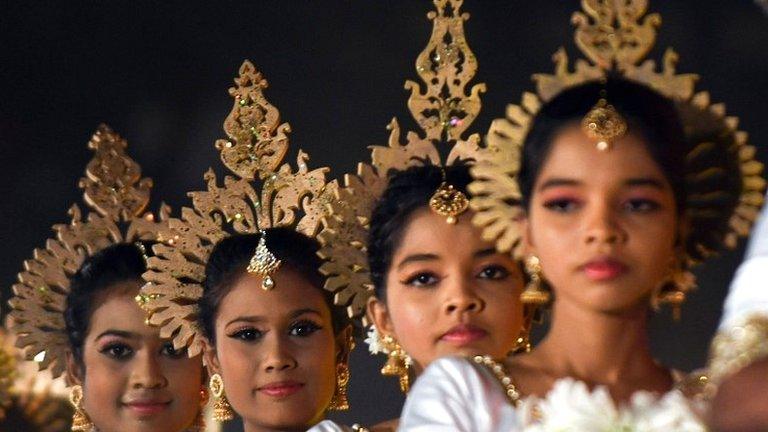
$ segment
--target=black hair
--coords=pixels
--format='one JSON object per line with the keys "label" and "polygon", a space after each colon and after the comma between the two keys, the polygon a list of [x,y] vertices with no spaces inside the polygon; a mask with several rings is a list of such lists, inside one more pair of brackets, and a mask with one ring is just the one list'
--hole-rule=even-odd
{"label": "black hair", "polygon": [[603,96],[626,119],[628,126],[628,132],[642,137],[652,158],[659,166],[672,188],[679,214],[684,213],[686,200],[685,177],[685,155],[687,151],[687,143],[681,121],[673,101],[644,85],[617,77],[610,77],[603,82],[593,81],[565,90],[550,101],[544,104],[536,116],[524,142],[519,180],[524,208],[529,208],[532,190],[541,170],[549,155],[555,137],[564,127],[577,123],[586,115]]}
{"label": "black hair", "polygon": [[66,331],[74,358],[81,366],[83,357],[83,347],[90,325],[91,317],[98,301],[102,299],[104,294],[114,287],[117,283],[141,279],[142,274],[146,271],[146,254],[151,253],[151,245],[147,243],[141,243],[141,247],[135,243],[119,243],[110,246],[85,259],[78,270],[70,280],[70,290],[67,295],[64,315]]}
{"label": "black hair", "polygon": [[[235,234],[219,241],[214,247],[206,264],[203,294],[199,302],[199,310],[198,321],[205,336],[211,343],[215,343],[215,320],[221,301],[230,291],[237,280],[244,274],[258,244],[261,234]],[[317,254],[320,244],[314,239],[288,228],[266,228],[266,244],[268,249],[282,261],[282,268],[289,267],[312,285],[322,292],[326,303],[330,309],[335,335],[352,324],[343,307],[335,306],[332,292],[324,289],[324,278],[319,271],[321,261]]]}
{"label": "black hair", "polygon": [[[409,168],[401,171],[392,171],[386,189],[378,201],[372,213],[368,241],[368,259],[370,271],[376,297],[386,301],[386,275],[392,263],[392,257],[400,244],[409,220],[416,210],[427,208],[429,200],[444,180],[457,190],[467,194],[467,186],[472,181],[468,166],[462,163],[457,163],[444,168],[428,164]],[[443,179],[443,169],[445,174],[445,179]]]}

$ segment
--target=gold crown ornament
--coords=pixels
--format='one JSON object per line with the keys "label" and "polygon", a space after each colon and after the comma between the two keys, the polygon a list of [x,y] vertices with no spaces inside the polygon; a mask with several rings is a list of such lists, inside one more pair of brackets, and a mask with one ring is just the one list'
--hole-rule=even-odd
{"label": "gold crown ornament", "polygon": [[[726,248],[734,248],[738,238],[748,234],[762,204],[765,181],[761,176],[763,165],[755,159],[755,148],[747,143],[747,134],[738,129],[738,119],[727,115],[723,104],[712,104],[708,93],[694,91],[697,75],[676,73],[677,54],[671,49],[665,50],[659,71],[655,60],[644,59],[654,45],[661,18],[657,13],[646,14],[647,0],[581,0],[583,12],[574,12],[575,43],[585,58],[578,59],[573,70],[569,69],[569,58],[562,47],[554,55],[554,74],[534,74],[535,92],[524,92],[521,103],[507,106],[506,117],[494,120],[486,136],[485,146],[480,149],[483,161],[471,169],[474,180],[469,189],[473,196],[469,206],[476,211],[473,222],[482,228],[486,236],[496,239],[498,249],[522,256],[521,237],[517,221],[523,214],[520,190],[517,181],[525,138],[541,106],[568,88],[592,82],[604,82],[610,76],[616,76],[647,86],[674,102],[684,126],[688,148],[686,163],[687,216],[692,229],[686,240],[682,272]],[[599,150],[610,150],[613,141],[628,132],[626,123],[610,104],[610,96],[603,93],[600,101],[585,117],[582,123],[585,133],[595,139]],[[680,292],[684,294],[694,288],[694,277],[690,274]]]}
{"label": "gold crown ornament", "polygon": [[11,321],[10,328],[16,338],[16,346],[23,349],[25,359],[37,361],[40,370],[50,369],[53,378],[59,377],[65,369],[65,352],[69,347],[63,314],[70,287],[70,279],[78,270],[85,259],[113,244],[143,241],[167,241],[170,234],[165,223],[169,210],[165,205],[161,206],[158,221],[151,212],[146,212],[152,181],[148,178],[141,178],[140,166],[125,153],[127,142],[105,125],[100,125],[87,145],[95,153],[78,185],[84,191],[83,200],[88,211],[86,217],[76,203],[70,209],[71,222],[52,226],[56,236],[46,241],[44,248],[35,249],[32,258],[24,262],[24,270],[18,274],[18,282],[12,287],[13,297],[9,300]]}
{"label": "gold crown ornament", "polygon": [[[361,319],[367,324],[364,314],[367,301],[373,292],[366,252],[370,218],[375,205],[385,190],[390,172],[415,166],[432,165],[443,169],[460,160],[464,162],[475,162],[483,155],[478,152],[480,137],[477,133],[463,138],[466,131],[480,112],[481,106],[480,94],[485,91],[485,84],[474,84],[468,87],[477,70],[477,60],[467,44],[463,25],[470,15],[459,11],[464,0],[432,0],[436,9],[427,15],[432,22],[432,32],[427,45],[418,56],[415,63],[417,73],[423,84],[407,80],[404,88],[411,91],[407,104],[413,119],[422,131],[406,133],[406,142],[402,143],[400,125],[395,117],[388,125],[390,132],[388,145],[371,147],[371,162],[359,163],[356,172],[344,176],[344,186],[340,187],[330,205],[331,215],[318,237],[322,246],[320,254],[325,261],[320,271],[327,276],[326,289],[334,293],[338,305],[346,305],[349,317]],[[443,180],[427,204],[432,211],[453,224],[468,207],[469,201],[465,194]],[[451,150],[444,160],[438,147],[442,141]]]}
{"label": "gold crown ornament", "polygon": [[289,123],[281,123],[279,112],[263,95],[268,83],[250,61],[244,61],[229,93],[233,98],[233,107],[223,124],[227,139],[219,139],[215,144],[224,165],[234,176],[225,176],[221,187],[212,169],[204,174],[208,190],[189,192],[193,206],[182,208],[180,217],[168,219],[169,227],[179,235],[173,244],[155,246],[155,256],[148,259],[148,270],[144,277],[147,282],[140,292],[147,300],[143,306],[148,314],[148,323],[160,327],[161,337],[171,338],[176,349],[187,347],[190,357],[199,354],[202,348],[202,334],[197,324],[198,302],[202,295],[206,264],[215,244],[233,234],[262,234],[253,256],[245,270],[262,277],[262,290],[278,289],[275,274],[281,262],[268,248],[264,230],[276,227],[288,227],[313,238],[319,230],[329,202],[334,198],[337,185],[335,181],[326,181],[327,168],[307,169],[307,154],[299,150],[295,168],[284,159],[288,151]]}

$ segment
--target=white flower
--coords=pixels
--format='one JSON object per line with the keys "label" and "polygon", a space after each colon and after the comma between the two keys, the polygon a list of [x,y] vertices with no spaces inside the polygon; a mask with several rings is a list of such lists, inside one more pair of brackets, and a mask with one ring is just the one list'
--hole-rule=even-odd
{"label": "white flower", "polygon": [[380,353],[389,354],[389,350],[385,348],[381,340],[381,337],[375,325],[371,324],[369,328],[367,334],[367,338],[363,341],[368,344],[368,348],[370,353],[374,355]]}
{"label": "white flower", "polygon": [[[375,325],[371,324],[368,329],[367,336],[364,340],[365,343],[368,344],[368,349],[370,353],[374,355],[379,353],[388,354],[390,353],[390,349],[382,342],[382,338]],[[405,354],[404,361],[406,365],[410,366],[414,365],[412,359],[409,355]]]}
{"label": "white flower", "polygon": [[658,432],[665,431],[688,432],[705,432],[706,428],[693,411],[689,402],[679,391],[673,391],[668,393],[660,399],[648,392],[638,392],[633,395],[628,405],[617,407],[605,387],[597,387],[591,393],[585,383],[569,378],[558,380],[544,399],[530,398],[526,399],[521,407],[526,432]]}

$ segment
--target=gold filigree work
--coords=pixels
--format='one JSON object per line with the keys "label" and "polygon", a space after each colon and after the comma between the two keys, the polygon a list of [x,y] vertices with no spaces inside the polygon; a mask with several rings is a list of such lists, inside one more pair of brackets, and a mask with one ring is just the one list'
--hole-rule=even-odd
{"label": "gold filigree work", "polygon": [[455,224],[459,215],[466,211],[469,206],[469,201],[464,193],[455,189],[454,186],[443,182],[433,195],[429,201],[430,209],[439,216],[446,217],[447,224]]}
{"label": "gold filigree work", "polygon": [[564,48],[560,48],[553,57],[555,65],[554,74],[533,74],[537,91],[524,93],[520,104],[507,106],[506,118],[494,119],[486,136],[486,145],[479,150],[479,161],[471,171],[475,180],[469,187],[473,197],[469,205],[476,211],[473,221],[483,229],[483,238],[495,241],[500,252],[512,250],[516,257],[522,257],[518,219],[523,216],[520,191],[516,179],[519,169],[523,143],[534,118],[542,105],[567,88],[590,82],[599,81],[616,74],[652,88],[675,103],[684,125],[690,148],[686,160],[687,200],[688,217],[693,228],[687,240],[684,269],[712,256],[724,248],[734,248],[738,238],[747,235],[763,201],[764,180],[761,176],[763,165],[754,159],[755,148],[747,143],[747,134],[738,130],[738,118],[726,116],[723,104],[712,104],[708,93],[694,91],[697,75],[676,73],[677,54],[669,48],[663,56],[661,70],[657,70],[656,61],[644,58],[654,45],[661,18],[656,14],[646,14],[647,0],[582,0],[583,12],[576,12],[573,16],[576,43],[586,59],[577,59],[572,71]]}
{"label": "gold filigree work", "polygon": [[[193,206],[182,208],[180,218],[169,218],[169,225],[175,236],[167,244],[154,247],[155,255],[149,259],[148,272],[143,276],[148,283],[141,290],[143,307],[148,313],[148,322],[160,327],[161,337],[172,338],[175,348],[187,347],[190,357],[201,352],[203,339],[197,321],[198,310],[197,303],[203,292],[202,284],[205,278],[205,264],[215,244],[222,239],[233,234],[254,234],[272,227],[292,227],[297,231],[311,237],[319,232],[328,205],[336,196],[337,182],[326,180],[327,168],[307,169],[307,154],[299,150],[295,168],[283,161],[288,151],[289,123],[280,123],[279,111],[264,98],[263,90],[269,85],[260,72],[247,59],[241,66],[233,88],[228,91],[233,98],[233,108],[223,124],[228,139],[215,142],[223,163],[235,176],[225,176],[222,187],[211,169],[204,176],[208,190],[189,192]],[[264,270],[264,289],[275,285],[270,275],[275,270],[271,264],[259,270]]]}
{"label": "gold filigree work", "polygon": [[[330,203],[331,215],[327,217],[325,226],[318,236],[321,243],[320,256],[325,260],[320,271],[327,276],[325,288],[334,293],[337,304],[346,306],[350,317],[363,318],[367,301],[373,292],[366,253],[369,224],[374,205],[385,189],[391,172],[428,164],[439,166],[450,165],[458,160],[477,161],[480,138],[476,133],[464,139],[463,135],[481,110],[480,94],[485,90],[485,84],[473,84],[469,93],[465,90],[477,71],[477,62],[466,42],[463,25],[470,15],[460,12],[463,0],[433,0],[436,10],[427,14],[433,25],[431,36],[426,48],[416,58],[416,70],[424,85],[423,89],[414,81],[406,81],[405,88],[411,91],[407,106],[423,134],[411,131],[406,134],[405,143],[401,142],[401,129],[397,120],[393,118],[388,127],[390,133],[387,146],[371,146],[371,163],[360,163],[355,173],[345,175],[343,185]],[[442,201],[435,208],[456,210],[454,218],[463,211],[462,200],[448,202]],[[450,151],[444,162],[438,148],[440,142],[448,142]]]}
{"label": "gold filigree work", "polygon": [[436,11],[428,12],[428,18],[433,21],[432,33],[426,47],[418,56],[416,62],[416,70],[425,87],[422,91],[418,83],[410,80],[405,81],[405,89],[412,91],[408,101],[408,107],[413,117],[425,133],[427,140],[460,140],[462,135],[478,115],[481,108],[480,94],[486,90],[485,84],[476,84],[471,87],[469,94],[465,93],[467,85],[477,72],[477,60],[467,44],[464,33],[463,22],[469,19],[469,14],[459,12],[464,0],[434,0]]}
{"label": "gold filigree work", "polygon": [[151,213],[143,213],[149,201],[150,178],[141,179],[140,167],[125,153],[127,142],[105,125],[101,124],[87,145],[95,153],[86,170],[86,176],[78,183],[84,194],[84,201],[90,212],[84,218],[79,206],[73,205],[69,211],[71,222],[52,226],[57,236],[46,241],[46,247],[34,250],[33,258],[24,262],[24,270],[18,276],[18,282],[12,287],[14,295],[9,301],[11,308],[12,330],[17,338],[17,346],[23,349],[26,360],[38,360],[40,369],[50,369],[54,378],[60,376],[65,368],[65,351],[68,346],[63,315],[71,278],[86,258],[113,244],[143,240],[156,240],[166,231],[165,222],[170,209],[162,205],[157,222]]}
{"label": "gold filigree work", "polygon": [[607,103],[606,99],[600,99],[596,105],[591,109],[583,119],[581,125],[582,129],[588,137],[597,141],[596,148],[600,151],[606,151],[610,150],[615,140],[622,137],[626,133],[627,127],[626,122],[613,106]]}

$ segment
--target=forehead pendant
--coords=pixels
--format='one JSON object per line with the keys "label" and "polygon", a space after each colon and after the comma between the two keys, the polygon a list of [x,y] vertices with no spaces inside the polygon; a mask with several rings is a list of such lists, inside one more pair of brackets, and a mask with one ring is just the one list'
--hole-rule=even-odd
{"label": "forehead pendant", "polygon": [[581,123],[581,128],[587,136],[597,141],[596,146],[598,150],[603,152],[611,150],[614,140],[625,135],[627,129],[627,125],[624,119],[612,105],[608,104],[606,98],[601,98],[593,108],[586,114]]}
{"label": "forehead pendant", "polygon": [[441,169],[443,180],[441,184],[429,200],[429,208],[436,214],[445,217],[448,224],[455,224],[459,215],[466,211],[469,205],[469,200],[465,194],[446,182],[444,169]]}
{"label": "forehead pendant", "polygon": [[275,284],[272,276],[279,268],[282,262],[267,248],[266,241],[266,232],[261,230],[258,244],[247,268],[247,272],[262,277],[262,289],[268,291],[274,288]]}

